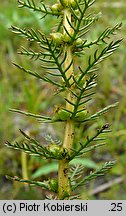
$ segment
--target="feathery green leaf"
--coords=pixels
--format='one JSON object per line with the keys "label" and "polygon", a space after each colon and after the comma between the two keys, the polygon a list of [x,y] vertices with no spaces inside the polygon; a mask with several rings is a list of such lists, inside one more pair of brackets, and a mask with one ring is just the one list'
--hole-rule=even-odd
{"label": "feathery green leaf", "polygon": [[97,171],[91,172],[89,176],[87,176],[80,181],[81,182],[75,183],[77,184],[73,186],[72,189],[73,190],[75,190],[78,186],[82,186],[87,183],[90,183],[88,182],[96,178],[97,177],[102,176],[115,165],[116,162],[114,161],[111,161],[107,162],[99,168],[97,169],[95,170]]}

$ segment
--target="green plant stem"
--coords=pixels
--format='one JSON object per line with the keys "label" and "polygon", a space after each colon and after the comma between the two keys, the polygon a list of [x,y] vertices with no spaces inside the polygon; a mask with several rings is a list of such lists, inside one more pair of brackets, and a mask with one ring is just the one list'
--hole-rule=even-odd
{"label": "green plant stem", "polygon": [[[69,162],[67,156],[66,158],[59,161],[58,176],[58,199],[68,199],[68,198],[71,194],[71,188],[68,174],[69,166]],[[73,144],[74,136],[74,121],[70,119],[69,118],[66,122],[65,129],[64,140],[63,144],[63,148],[66,148],[70,154],[70,152]],[[64,50],[65,53],[67,53],[67,57],[64,64],[64,68],[66,69],[70,64],[72,60],[72,55],[71,46],[68,44],[66,44]],[[70,25],[68,24],[67,17],[71,22],[71,14],[69,10],[70,9],[65,9],[64,12],[64,17],[63,24],[69,33],[70,34],[72,33]],[[66,75],[67,79],[69,79],[69,83],[72,84],[73,80],[72,78],[73,72],[73,63],[70,68],[67,70]],[[70,89],[67,89],[66,92],[66,99],[72,102],[74,101],[73,95],[71,94]],[[66,102],[66,109],[70,111],[73,111],[73,107],[70,103]],[[64,36],[66,34],[65,30],[64,32]],[[73,87],[74,86],[70,87],[73,88]]]}
{"label": "green plant stem", "polygon": [[[27,179],[28,181],[28,177],[27,166],[27,154],[25,152],[21,152],[21,157],[22,171],[22,177],[23,179]],[[27,183],[24,183],[26,187],[27,187]]]}

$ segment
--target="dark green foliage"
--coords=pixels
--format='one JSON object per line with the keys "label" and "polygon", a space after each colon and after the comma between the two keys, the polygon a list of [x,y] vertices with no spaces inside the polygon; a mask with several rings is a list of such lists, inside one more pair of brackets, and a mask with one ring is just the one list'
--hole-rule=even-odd
{"label": "dark green foliage", "polygon": [[6,142],[6,144],[7,146],[15,149],[19,149],[24,151],[30,154],[34,155],[38,155],[43,158],[49,159],[53,158],[51,159],[57,159],[59,160],[63,158],[68,154],[66,149],[64,149],[61,147],[55,144],[55,146],[52,144],[51,143],[49,147],[45,147],[45,146],[40,144],[34,139],[30,137],[24,132],[21,129],[20,131],[26,139],[28,142],[28,144],[25,140],[22,144],[20,144],[17,142],[13,144],[9,143],[11,142]]}

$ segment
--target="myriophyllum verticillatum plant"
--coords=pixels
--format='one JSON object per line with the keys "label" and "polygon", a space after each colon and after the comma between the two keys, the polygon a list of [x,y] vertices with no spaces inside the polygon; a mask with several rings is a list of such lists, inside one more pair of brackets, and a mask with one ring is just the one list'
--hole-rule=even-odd
{"label": "myriophyllum verticillatum plant", "polygon": [[[21,179],[17,177],[8,177],[20,182],[25,182],[39,186],[54,193],[56,199],[69,199],[76,198],[78,197],[73,195],[77,194],[76,188],[84,185],[93,179],[104,174],[107,171],[115,164],[115,161],[111,161],[107,162],[89,174],[89,175],[85,177],[83,176],[83,165],[71,167],[70,163],[73,159],[83,157],[86,153],[98,148],[104,144],[103,134],[110,131],[108,122],[94,132],[94,135],[87,135],[82,142],[75,145],[76,132],[75,128],[85,124],[91,126],[91,122],[93,122],[109,110],[117,105],[117,103],[110,105],[95,113],[90,113],[87,107],[91,101],[93,96],[96,92],[94,91],[96,84],[97,71],[98,69],[97,65],[113,54],[119,46],[121,39],[114,41],[110,41],[110,36],[115,34],[120,28],[122,24],[117,24],[111,28],[107,28],[99,34],[99,35],[95,40],[91,41],[88,38],[95,22],[99,19],[100,14],[95,15],[89,12],[91,7],[95,2],[95,0],[57,0],[54,5],[50,0],[49,5],[48,5],[42,0],[38,3],[33,0],[18,0],[19,6],[21,8],[26,8],[31,10],[35,13],[39,13],[42,15],[41,19],[44,19],[48,14],[57,18],[57,24],[47,37],[41,30],[28,29],[24,29],[14,26],[10,27],[12,31],[39,46],[39,51],[37,52],[31,49],[22,48],[19,53],[32,59],[41,61],[41,65],[43,69],[41,73],[37,71],[32,71],[14,63],[14,65],[24,72],[54,86],[57,94],[55,96],[59,95],[65,103],[55,106],[54,114],[51,116],[38,115],[14,109],[12,111],[36,118],[47,124],[54,124],[59,121],[61,125],[65,126],[65,130],[63,130],[63,142],[59,144],[50,140],[50,145],[44,145],[28,135],[24,131],[20,130],[21,134],[25,137],[25,141],[22,143],[14,143],[6,142],[6,146],[24,151],[30,154],[38,155],[43,159],[53,159],[58,161],[58,178],[51,178],[42,182],[25,179]],[[74,60],[79,58],[83,59],[82,64],[76,65]]]}

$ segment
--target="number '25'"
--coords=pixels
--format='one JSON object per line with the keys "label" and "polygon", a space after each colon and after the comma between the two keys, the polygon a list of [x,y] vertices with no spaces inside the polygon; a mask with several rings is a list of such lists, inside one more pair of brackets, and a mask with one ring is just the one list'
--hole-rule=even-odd
{"label": "number '25'", "polygon": [[111,203],[112,208],[111,211],[122,211],[122,203]]}

